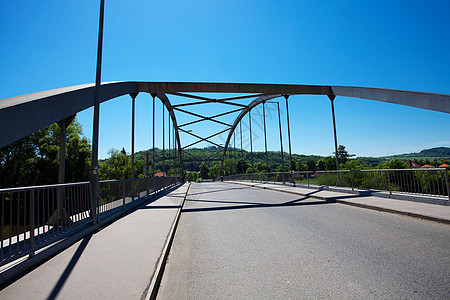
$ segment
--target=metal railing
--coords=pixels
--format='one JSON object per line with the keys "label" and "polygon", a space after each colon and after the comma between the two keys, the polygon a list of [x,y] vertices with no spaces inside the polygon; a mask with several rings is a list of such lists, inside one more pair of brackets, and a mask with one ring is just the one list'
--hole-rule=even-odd
{"label": "metal railing", "polygon": [[395,193],[407,194],[421,196],[443,197],[450,202],[449,187],[449,179],[448,170],[443,168],[431,168],[427,169],[391,169],[369,170],[351,170],[329,171],[315,171],[293,172],[292,177],[289,172],[243,174],[226,176],[222,180],[242,180],[266,182],[283,182],[283,177],[287,183],[299,184],[305,186],[319,186],[327,188],[334,187],[340,187],[354,190],[379,191],[383,191],[391,195]]}
{"label": "metal railing", "polygon": [[[91,195],[89,181],[80,183],[74,183],[4,189],[0,189],[0,267],[24,256],[34,256],[36,251],[47,246],[82,227],[86,226],[93,221],[91,215]],[[148,196],[174,185],[181,181],[178,177],[151,177],[134,179],[99,181],[99,202],[96,209],[99,220],[111,215],[119,210],[126,210],[129,204],[138,204],[147,199]]]}

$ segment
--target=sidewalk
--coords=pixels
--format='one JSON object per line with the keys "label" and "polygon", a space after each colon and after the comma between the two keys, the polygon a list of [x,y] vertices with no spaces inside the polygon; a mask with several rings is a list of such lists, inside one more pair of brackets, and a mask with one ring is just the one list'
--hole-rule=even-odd
{"label": "sidewalk", "polygon": [[353,194],[331,191],[324,189],[316,189],[299,187],[295,187],[287,185],[242,181],[228,181],[226,182],[237,184],[261,188],[303,196],[307,196],[326,201],[330,201],[364,208],[393,213],[450,224],[450,206],[439,205],[427,203],[393,199],[373,196],[362,196],[357,194]]}
{"label": "sidewalk", "polygon": [[0,291],[0,299],[134,299],[147,298],[160,266],[159,262],[164,253],[189,186],[189,184],[184,184],[168,194],[144,206],[139,207],[133,212],[95,233],[86,237]]}

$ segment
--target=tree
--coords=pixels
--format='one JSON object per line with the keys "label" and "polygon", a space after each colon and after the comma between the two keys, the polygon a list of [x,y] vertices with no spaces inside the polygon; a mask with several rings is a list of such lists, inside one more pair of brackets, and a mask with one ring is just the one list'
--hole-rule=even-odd
{"label": "tree", "polygon": [[188,171],[186,175],[186,180],[190,181],[194,181],[195,183],[196,179],[197,181],[198,175],[196,171]]}
{"label": "tree", "polygon": [[220,168],[220,164],[216,163],[218,164],[215,164],[209,168],[209,173],[208,178],[212,178],[213,179],[218,177],[219,170]]}
{"label": "tree", "polygon": [[296,166],[297,164],[296,170],[299,171],[304,171],[308,170],[308,168],[306,164],[304,164],[302,160],[298,160]]}
{"label": "tree", "polygon": [[359,170],[370,169],[370,166],[361,162],[359,159],[351,159],[347,161],[346,164],[340,165],[341,169],[346,170]]}
{"label": "tree", "polygon": [[111,156],[108,160],[99,161],[99,179],[103,180],[124,179],[131,178],[131,159],[126,153],[124,148],[120,151],[114,149],[110,149],[107,153]]}
{"label": "tree", "polygon": [[314,160],[312,159],[308,159],[306,163],[308,170],[308,171],[312,171],[315,172],[316,170],[316,164]]}
{"label": "tree", "polygon": [[[345,149],[345,146],[341,145],[339,145],[338,150],[338,160],[339,164],[345,164],[349,158],[349,157],[354,156],[355,156],[354,154],[350,155]],[[333,153],[335,153],[334,151]]]}
{"label": "tree", "polygon": [[375,168],[380,169],[402,169],[409,168],[409,162],[404,162],[400,160],[397,158],[393,158],[389,160],[380,164]]}
{"label": "tree", "polygon": [[324,159],[319,159],[317,163],[317,170],[324,171],[326,167],[326,164]]}
{"label": "tree", "polygon": [[[55,123],[13,143],[0,149],[0,187],[11,187],[50,184],[58,184],[59,152],[60,130],[59,126]],[[66,154],[66,167],[65,182],[76,182],[89,180],[90,168],[91,147],[88,139],[83,136],[81,125],[75,120],[67,127]]]}
{"label": "tree", "polygon": [[336,164],[335,157],[330,156],[326,158],[325,163],[325,169],[328,170],[336,170]]}
{"label": "tree", "polygon": [[269,172],[269,173],[271,172],[271,168],[266,166],[266,164],[264,163],[257,163],[256,168],[258,173],[264,173]]}
{"label": "tree", "polygon": [[237,167],[237,172],[238,174],[242,174],[246,173],[246,170],[250,167],[250,163],[248,162],[244,159],[238,159],[236,169]]}
{"label": "tree", "polygon": [[209,170],[209,168],[205,162],[202,162],[200,165],[200,177],[204,179],[208,178]]}

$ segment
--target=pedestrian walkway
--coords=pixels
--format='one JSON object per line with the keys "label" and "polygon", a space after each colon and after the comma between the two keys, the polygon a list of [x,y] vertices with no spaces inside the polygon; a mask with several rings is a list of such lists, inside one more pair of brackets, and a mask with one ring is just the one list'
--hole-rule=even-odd
{"label": "pedestrian walkway", "polygon": [[0,293],[0,299],[137,299],[146,298],[148,292],[152,290],[151,284],[160,266],[159,262],[165,251],[166,245],[171,235],[189,185],[185,184],[155,201],[137,208],[133,213],[129,214],[97,232],[86,237],[5,288]]}
{"label": "pedestrian walkway", "polygon": [[288,185],[275,184],[246,181],[227,181],[227,182],[266,189],[309,197],[327,201],[333,201],[339,203],[387,212],[410,216],[438,222],[450,223],[450,206],[403,200],[392,199],[383,197],[369,196],[332,191],[322,188],[313,188],[295,187]]}

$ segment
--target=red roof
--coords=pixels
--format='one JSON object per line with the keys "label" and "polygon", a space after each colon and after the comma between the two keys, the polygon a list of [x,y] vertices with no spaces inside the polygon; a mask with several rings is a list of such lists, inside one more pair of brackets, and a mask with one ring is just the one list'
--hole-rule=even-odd
{"label": "red roof", "polygon": [[434,166],[427,164],[425,165],[424,165],[420,168],[434,168]]}
{"label": "red roof", "polygon": [[420,165],[416,163],[413,161],[411,161],[411,167],[416,168],[420,168]]}
{"label": "red roof", "polygon": [[450,167],[450,165],[448,164],[443,164],[438,167],[443,168]]}

